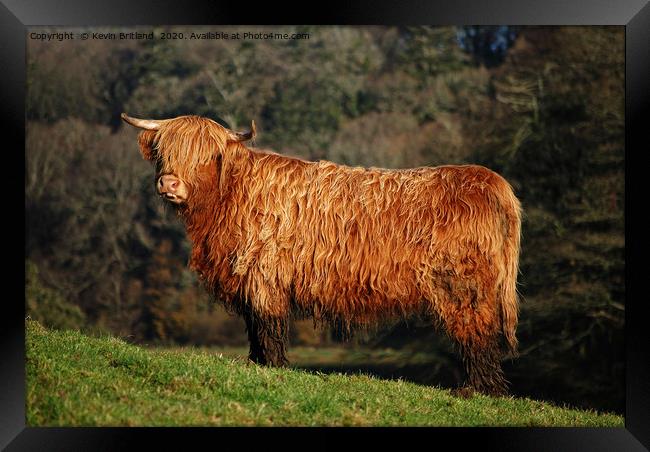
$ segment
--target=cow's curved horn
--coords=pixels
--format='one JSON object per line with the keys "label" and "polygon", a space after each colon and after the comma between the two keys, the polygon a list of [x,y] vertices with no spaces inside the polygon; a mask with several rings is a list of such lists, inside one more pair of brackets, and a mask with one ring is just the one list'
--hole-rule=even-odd
{"label": "cow's curved horn", "polygon": [[231,132],[230,136],[232,140],[242,142],[240,141],[245,141],[253,139],[256,135],[256,128],[254,120],[252,120],[251,123],[251,127],[249,132]]}
{"label": "cow's curved horn", "polygon": [[162,121],[146,119],[141,119],[129,117],[126,113],[122,113],[121,116],[122,120],[133,126],[143,129],[148,130],[152,130],[154,131],[159,129]]}

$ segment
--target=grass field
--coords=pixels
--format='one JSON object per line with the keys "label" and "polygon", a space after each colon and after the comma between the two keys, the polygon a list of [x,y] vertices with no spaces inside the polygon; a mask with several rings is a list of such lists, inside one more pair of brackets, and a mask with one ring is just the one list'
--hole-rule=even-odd
{"label": "grass field", "polygon": [[29,426],[393,426],[559,426],[624,427],[622,416],[556,407],[547,403],[526,399],[489,397],[478,395],[465,399],[455,397],[447,390],[400,381],[383,380],[365,375],[326,374],[295,369],[264,368],[250,363],[235,351],[228,354],[188,348],[148,349],[128,344],[116,338],[92,338],[73,331],[47,330],[35,321],[26,321],[27,422]]}

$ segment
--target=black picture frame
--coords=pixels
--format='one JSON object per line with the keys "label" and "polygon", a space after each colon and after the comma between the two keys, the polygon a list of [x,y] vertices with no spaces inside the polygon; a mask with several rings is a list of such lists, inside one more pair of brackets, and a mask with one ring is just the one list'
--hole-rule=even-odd
{"label": "black picture frame", "polygon": [[[503,0],[487,2],[462,0],[440,2],[426,1],[335,1],[305,4],[304,8],[267,2],[257,5],[246,2],[147,1],[123,0],[84,2],[80,0],[62,2],[3,0],[0,9],[0,109],[5,130],[5,155],[16,155],[25,145],[26,39],[28,26],[43,25],[98,26],[103,25],[282,24],[370,24],[489,25],[502,24],[525,25],[625,25],[626,45],[626,156],[625,160],[626,286],[626,397],[625,428],[547,428],[411,429],[407,432],[388,429],[341,429],[337,432],[367,435],[375,441],[395,439],[396,435],[417,434],[409,440],[454,444],[454,448],[475,444],[482,448],[502,450],[650,450],[650,345],[646,299],[639,293],[644,281],[644,261],[648,248],[639,210],[645,209],[642,151],[648,152],[648,144],[643,135],[650,123],[648,116],[650,101],[650,6],[646,0],[606,2],[596,0],[564,1]],[[134,447],[143,439],[151,447],[171,448],[173,442],[190,440],[194,444],[227,440],[242,434],[239,429],[89,428],[35,428],[25,426],[25,330],[24,292],[19,275],[11,276],[22,264],[9,261],[5,280],[16,292],[6,292],[1,318],[0,343],[2,358],[0,368],[0,447],[10,450],[117,450]],[[5,157],[4,180],[24,189],[24,173],[15,170]],[[19,197],[10,195],[3,199],[6,223],[16,224],[12,213],[18,210]],[[289,442],[285,429],[264,429],[265,441],[276,439],[284,446]],[[288,434],[305,433],[323,434],[322,429],[294,429]],[[321,444],[337,447],[337,442],[328,431]]]}

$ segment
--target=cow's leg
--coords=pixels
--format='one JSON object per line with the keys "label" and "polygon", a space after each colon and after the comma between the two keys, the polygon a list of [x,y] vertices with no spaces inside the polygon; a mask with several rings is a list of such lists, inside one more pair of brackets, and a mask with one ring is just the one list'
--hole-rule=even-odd
{"label": "cow's leg", "polygon": [[253,321],[253,315],[249,309],[248,309],[243,312],[243,317],[246,325],[246,329],[249,341],[250,348],[249,351],[249,359],[256,363],[262,363],[263,357],[261,345],[258,338],[257,327],[257,323]]}
{"label": "cow's leg", "polygon": [[467,376],[466,384],[458,390],[458,395],[468,395],[475,391],[490,395],[507,395],[507,383],[500,364],[505,353],[499,343],[501,329],[499,323],[500,317],[497,312],[496,291],[488,281],[482,284],[470,279],[457,279],[448,283],[446,296],[447,300],[440,312],[446,330],[450,337],[458,344]]}
{"label": "cow's leg", "polygon": [[474,338],[472,340],[461,342],[460,345],[462,357],[467,376],[465,387],[460,389],[460,394],[466,393],[468,389],[489,395],[498,396],[507,395],[508,391],[508,384],[504,376],[501,366],[501,360],[503,356],[498,341],[492,338],[482,339],[477,342]]}
{"label": "cow's leg", "polygon": [[288,322],[286,318],[278,317],[261,316],[249,308],[244,313],[244,318],[250,344],[249,359],[257,364],[279,367],[288,365],[288,361],[286,355],[286,351],[288,334]]}

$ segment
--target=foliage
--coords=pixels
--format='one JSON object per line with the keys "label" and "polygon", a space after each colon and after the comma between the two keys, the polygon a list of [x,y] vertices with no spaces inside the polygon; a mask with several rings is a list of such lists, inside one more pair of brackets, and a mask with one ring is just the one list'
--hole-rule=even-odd
{"label": "foliage", "polygon": [[25,267],[26,281],[25,297],[26,305],[26,313],[30,318],[43,324],[51,328],[64,329],[80,329],[84,324],[85,320],[85,316],[78,306],[65,301],[62,296],[55,291],[42,286],[39,280],[38,273],[38,269],[34,263],[30,261],[26,261]]}
{"label": "foliage", "polygon": [[492,67],[501,64],[505,58],[508,50],[512,45],[517,35],[517,27],[507,26],[462,26],[457,32],[457,37],[460,47],[473,56],[475,61],[488,67]]}
{"label": "foliage", "polygon": [[435,76],[460,70],[466,65],[467,61],[456,41],[453,29],[445,27],[416,26],[418,27],[406,27],[402,32],[395,55],[396,64],[402,66],[404,71],[419,80],[421,84],[426,84]]}
{"label": "foliage", "polygon": [[128,344],[114,337],[90,338],[73,331],[61,332],[48,331],[36,322],[27,321],[27,425],[34,426],[313,426],[563,426],[623,427],[623,417],[568,409],[528,399],[494,398],[478,395],[465,399],[452,396],[449,391],[398,381],[384,381],[361,374],[349,375],[314,373],[291,369],[263,368],[239,358],[229,358],[209,352],[189,349],[148,350]]}
{"label": "foliage", "polygon": [[[523,233],[520,282],[525,299],[519,336],[524,344],[520,366],[544,364],[549,376],[564,381],[562,374],[572,373],[572,381],[566,383],[577,397],[585,396],[597,386],[623,398],[624,260],[624,229],[623,225],[624,167],[624,52],[611,52],[612,46],[623,48],[623,35],[619,29],[603,27],[586,30],[568,27],[552,31],[522,30],[522,39],[502,67],[502,75],[495,79],[495,96],[505,124],[517,129],[514,134],[497,133],[490,149],[507,149],[510,155],[504,169],[506,176],[518,183],[518,194],[527,212]],[[607,356],[607,364],[592,358]],[[515,139],[505,143],[501,139],[509,135]],[[622,401],[616,407],[622,411]],[[540,53],[546,56],[541,62]]]}

